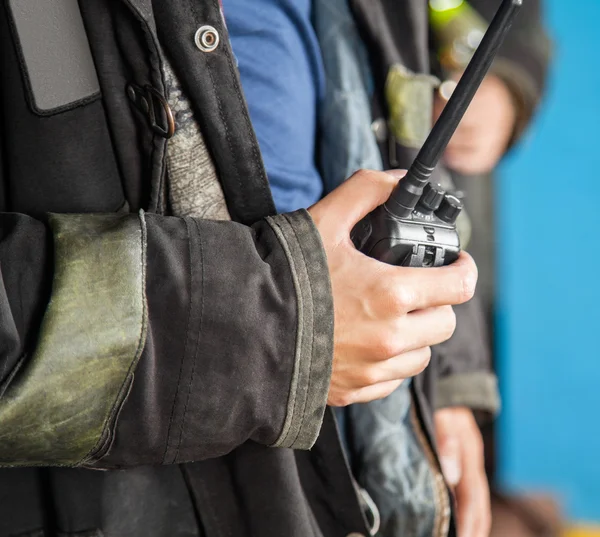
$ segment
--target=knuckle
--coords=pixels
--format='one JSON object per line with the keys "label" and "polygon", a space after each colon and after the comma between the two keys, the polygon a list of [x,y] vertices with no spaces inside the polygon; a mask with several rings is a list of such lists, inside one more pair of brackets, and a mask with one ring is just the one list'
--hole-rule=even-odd
{"label": "knuckle", "polygon": [[377,184],[377,174],[371,170],[362,168],[357,170],[353,176],[354,177],[359,180],[373,184]]}
{"label": "knuckle", "polygon": [[367,178],[372,174],[370,170],[364,168],[360,168],[354,173],[354,177]]}
{"label": "knuckle", "polygon": [[398,285],[388,289],[388,296],[392,310],[396,313],[404,313],[410,311],[415,303],[415,294],[413,289],[404,285]]}
{"label": "knuckle", "polygon": [[370,367],[364,369],[361,373],[360,380],[361,386],[366,387],[371,386],[377,384],[379,381],[379,375],[377,371],[374,367]]}
{"label": "knuckle", "polygon": [[330,394],[328,402],[329,405],[335,407],[345,407],[351,405],[354,401],[352,397],[350,392],[345,391],[343,392],[334,394]]}
{"label": "knuckle", "polygon": [[389,334],[380,338],[377,343],[376,348],[376,354],[379,358],[383,359],[387,359],[395,356],[402,353],[402,348],[396,336],[391,334]]}
{"label": "knuckle", "polygon": [[389,187],[394,185],[397,183],[398,179],[391,175],[384,172],[361,168],[362,169],[357,170],[352,177],[359,181],[367,183],[366,188],[381,188],[382,186]]}
{"label": "knuckle", "polygon": [[359,392],[356,390],[355,390],[347,392],[344,396],[343,399],[344,406],[349,406],[355,404],[358,400],[358,396]]}

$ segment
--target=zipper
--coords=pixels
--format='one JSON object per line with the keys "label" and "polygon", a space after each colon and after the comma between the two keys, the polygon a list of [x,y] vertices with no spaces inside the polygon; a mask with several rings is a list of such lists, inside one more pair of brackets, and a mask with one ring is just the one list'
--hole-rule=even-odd
{"label": "zipper", "polygon": [[411,416],[411,422],[413,426],[416,438],[421,445],[422,449],[434,477],[434,491],[436,510],[432,537],[448,537],[451,517],[451,507],[450,496],[440,467],[436,457],[427,439],[417,415],[413,398],[413,403],[410,410]]}

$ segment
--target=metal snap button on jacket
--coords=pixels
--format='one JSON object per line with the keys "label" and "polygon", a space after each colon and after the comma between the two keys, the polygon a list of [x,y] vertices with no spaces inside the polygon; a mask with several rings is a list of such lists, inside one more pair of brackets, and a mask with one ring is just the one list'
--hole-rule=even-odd
{"label": "metal snap button on jacket", "polygon": [[201,51],[206,52],[210,52],[214,51],[217,47],[219,43],[220,39],[219,35],[216,29],[209,25],[205,25],[198,29],[195,35],[195,44]]}

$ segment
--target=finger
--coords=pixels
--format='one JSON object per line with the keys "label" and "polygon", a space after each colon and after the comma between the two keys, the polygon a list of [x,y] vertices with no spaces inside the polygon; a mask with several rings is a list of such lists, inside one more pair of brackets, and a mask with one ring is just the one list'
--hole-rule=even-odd
{"label": "finger", "polygon": [[383,204],[389,197],[393,189],[406,172],[402,170],[392,170],[388,172],[381,172],[366,170],[361,170],[356,173],[317,204],[310,209],[311,213],[317,210],[322,220],[326,220],[328,215],[335,219],[336,227],[346,233],[360,220],[377,207]]}
{"label": "finger", "polygon": [[489,499],[489,491],[486,479],[463,476],[455,490],[456,494],[458,526],[458,537],[488,537],[491,524],[491,519]]}
{"label": "finger", "polygon": [[476,488],[478,484],[473,479],[472,474],[465,468],[463,475],[455,490],[457,509],[458,537],[476,537],[474,533],[476,525],[476,520],[478,512],[476,496],[477,492]]}
{"label": "finger", "polygon": [[[474,458],[478,463],[472,465],[473,471],[473,475],[465,481],[471,483],[468,493],[470,497],[468,503],[470,512],[466,514],[466,518],[470,521],[471,537],[488,537],[491,524],[491,506],[488,481],[485,472],[482,455]],[[465,490],[462,496],[468,494]]]}
{"label": "finger", "polygon": [[491,507],[489,491],[489,487],[486,479],[484,477],[481,481],[479,489],[481,492],[477,500],[478,504],[477,511],[477,515],[475,519],[475,524],[473,530],[474,537],[489,537],[491,529]]}
{"label": "finger", "polygon": [[370,322],[365,331],[367,335],[364,340],[365,347],[369,349],[373,360],[377,362],[388,360],[413,351],[419,351],[432,345],[436,345],[449,339],[452,335],[456,327],[456,316],[451,306],[440,306],[424,310],[418,310],[394,319],[384,324],[378,320]]}
{"label": "finger", "polygon": [[455,437],[445,437],[438,440],[438,448],[441,468],[448,485],[452,488],[457,487],[460,482],[462,475],[462,468],[460,454],[460,445],[458,441]]}
{"label": "finger", "polygon": [[425,347],[407,352],[397,356],[378,362],[370,367],[366,373],[366,379],[368,384],[374,385],[390,381],[401,380],[412,377],[422,372],[428,366],[431,356],[431,348]]}
{"label": "finger", "polygon": [[355,391],[350,398],[352,403],[364,403],[384,398],[388,396],[400,386],[403,380],[395,380],[393,381],[389,381],[366,387]]}
{"label": "finger", "polygon": [[416,310],[412,311],[400,321],[407,327],[407,335],[411,335],[412,342],[407,350],[429,346],[436,345],[448,340],[453,335],[456,328],[456,316],[452,306],[439,306],[426,309]]}
{"label": "finger", "polygon": [[487,533],[491,520],[491,514],[489,490],[484,465],[483,448],[480,436],[462,443],[463,455],[462,459],[463,471],[462,479],[456,489],[456,495],[458,511],[458,525],[460,537],[487,537]]}
{"label": "finger", "polygon": [[382,268],[381,272],[384,277],[382,281],[382,291],[386,293],[394,309],[407,312],[417,310],[423,310],[433,307],[447,305],[454,305],[466,302],[471,299],[474,293],[477,281],[477,267],[469,254],[462,252],[457,261],[450,265],[436,268],[389,267]]}

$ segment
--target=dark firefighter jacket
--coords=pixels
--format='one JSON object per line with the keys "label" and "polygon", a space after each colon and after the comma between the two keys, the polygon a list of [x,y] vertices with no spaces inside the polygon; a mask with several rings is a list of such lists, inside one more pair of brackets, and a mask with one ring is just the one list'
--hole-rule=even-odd
{"label": "dark firefighter jacket", "polygon": [[[251,127],[218,0],[83,0],[58,2],[51,10],[35,0],[2,0],[0,20],[0,466],[0,536],[233,536],[340,537],[368,532],[326,402],[333,343],[333,308],[325,255],[317,232],[306,211],[276,216],[255,136]],[[163,201],[167,180],[165,157],[169,126],[162,63],[167,54],[194,109],[220,180],[232,223],[171,216]],[[373,45],[381,75],[399,48],[411,70],[427,72],[427,14],[425,0],[351,2],[368,41],[375,28],[386,27],[385,55]],[[544,55],[523,47],[517,38],[505,56],[526,79],[527,96],[537,101],[543,78]],[[425,429],[423,443],[431,444],[426,396],[430,385],[421,378],[414,382],[418,416]],[[209,53],[196,46],[197,29],[211,26],[219,40]],[[65,30],[59,25],[80,13],[79,24]],[[445,375],[453,373],[452,359],[442,361]],[[535,7],[527,17],[537,20]]]}

